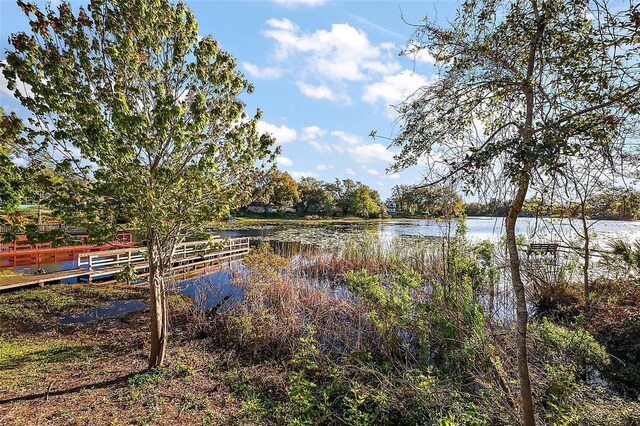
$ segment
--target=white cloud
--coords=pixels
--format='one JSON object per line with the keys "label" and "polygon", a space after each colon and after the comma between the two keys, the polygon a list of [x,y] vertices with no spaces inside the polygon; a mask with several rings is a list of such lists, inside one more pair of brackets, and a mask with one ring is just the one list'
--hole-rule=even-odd
{"label": "white cloud", "polygon": [[351,99],[346,95],[341,94],[337,94],[330,88],[324,85],[315,86],[300,81],[296,83],[301,92],[305,95],[312,98],[321,100],[323,99],[333,101],[337,101],[342,102],[346,105],[351,104]]}
{"label": "white cloud", "polygon": [[391,163],[393,160],[393,152],[389,151],[384,145],[377,143],[372,144],[364,144],[352,146],[348,146],[346,149],[351,154],[354,161],[358,163],[371,163],[377,161],[382,161]]}
{"label": "white cloud", "polygon": [[295,180],[299,179],[303,177],[314,177],[318,176],[314,173],[306,171],[296,171],[292,172],[289,172],[289,173]]}
{"label": "white cloud", "polygon": [[385,176],[389,179],[394,179],[392,180],[400,179],[401,177],[399,173],[390,173],[392,174],[388,174]]}
{"label": "white cloud", "polygon": [[405,48],[404,52],[405,56],[406,56],[419,63],[435,64],[435,59],[430,53],[427,48],[421,46],[415,43],[413,43]]}
{"label": "white cloud", "polygon": [[287,157],[282,156],[278,156],[280,157],[277,157],[277,161],[278,165],[285,166],[289,166],[293,165],[293,161]]}
{"label": "white cloud", "polygon": [[353,169],[349,168],[345,169],[346,173],[352,176],[355,176],[357,174]]}
{"label": "white cloud", "polygon": [[337,81],[361,81],[367,79],[369,73],[386,73],[395,72],[400,69],[400,65],[388,51],[388,44],[375,46],[370,42],[365,32],[344,23],[332,25],[329,31],[323,29],[310,33],[300,33],[299,29],[291,21],[270,19],[266,24],[271,28],[262,33],[267,37],[273,39],[276,43],[276,57],[281,60],[288,58],[292,53],[301,53],[315,75]]}
{"label": "white cloud", "polygon": [[317,126],[313,125],[302,128],[302,132],[301,139],[307,141],[316,140],[322,137],[327,133],[326,130],[322,129]]}
{"label": "white cloud", "polygon": [[333,131],[330,135],[337,137],[343,141],[346,142],[351,145],[360,143],[362,139],[360,136],[350,134],[343,131]]}
{"label": "white cloud", "polygon": [[330,164],[319,164],[315,166],[316,170],[321,171],[326,171],[331,170],[335,168],[334,165]]}
{"label": "white cloud", "polygon": [[307,6],[312,7],[319,6],[324,4],[326,0],[273,0],[275,3],[289,7],[302,6]]}
{"label": "white cloud", "polygon": [[373,169],[368,169],[367,172],[368,173],[375,176],[381,175],[380,174],[377,170]]}
{"label": "white cloud", "polygon": [[276,142],[281,144],[290,142],[296,139],[297,133],[295,129],[288,128],[284,125],[278,126],[264,121],[259,121],[257,124],[257,129],[259,133],[268,133],[272,135],[276,140]]}
{"label": "white cloud", "polygon": [[333,149],[331,145],[314,141],[309,141],[309,143],[317,152],[324,153],[332,153]]}
{"label": "white cloud", "polygon": [[375,103],[379,100],[383,100],[387,104],[395,104],[403,101],[416,92],[419,88],[428,84],[429,80],[425,77],[409,70],[405,70],[394,75],[387,75],[380,81],[367,86],[362,97],[364,101],[371,104]]}
{"label": "white cloud", "polygon": [[280,68],[268,67],[261,68],[254,64],[247,62],[243,62],[243,66],[248,73],[252,76],[259,79],[276,79],[282,75],[282,71]]}
{"label": "white cloud", "polygon": [[[1,71],[2,67],[7,65],[7,61],[0,61],[0,96],[6,96],[15,99],[14,92],[8,88],[8,82]],[[19,78],[16,82],[16,87],[21,95],[28,97],[33,97],[33,94],[31,90],[31,86],[22,82]]]}
{"label": "white cloud", "polygon": [[294,32],[298,31],[299,27],[286,18],[278,19],[272,18],[267,21],[267,25],[275,29],[277,29],[290,32]]}

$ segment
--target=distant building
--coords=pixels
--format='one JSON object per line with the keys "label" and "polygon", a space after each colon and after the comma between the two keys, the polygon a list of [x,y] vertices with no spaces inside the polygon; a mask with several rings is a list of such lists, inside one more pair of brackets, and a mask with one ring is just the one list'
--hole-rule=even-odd
{"label": "distant building", "polygon": [[388,204],[386,207],[387,213],[390,214],[394,214],[396,212],[396,208],[395,204]]}
{"label": "distant building", "polygon": [[247,207],[247,211],[253,213],[264,213],[265,211],[265,207],[263,203],[259,202],[251,202]]}

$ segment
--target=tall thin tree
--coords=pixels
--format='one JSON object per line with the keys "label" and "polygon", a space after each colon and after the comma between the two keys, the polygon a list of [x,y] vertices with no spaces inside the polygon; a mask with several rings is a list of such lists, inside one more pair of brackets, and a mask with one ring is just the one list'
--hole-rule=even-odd
{"label": "tall thin tree", "polygon": [[528,426],[535,425],[535,419],[527,352],[527,330],[528,314],[516,236],[516,224],[530,186],[562,171],[564,158],[580,155],[606,155],[610,143],[628,114],[638,114],[640,81],[635,21],[638,15],[638,6],[630,2],[628,7],[615,14],[600,2],[584,0],[568,2],[561,0],[470,0],[463,3],[451,25],[441,26],[427,20],[419,26],[410,45],[412,50],[427,49],[435,59],[439,70],[439,77],[398,106],[400,129],[393,143],[401,148],[392,169],[399,170],[427,159],[430,164],[439,164],[429,176],[430,183],[447,181],[460,183],[467,191],[503,187],[509,195],[510,206],[506,219],[506,231],[511,279],[516,301],[516,337],[523,421]]}

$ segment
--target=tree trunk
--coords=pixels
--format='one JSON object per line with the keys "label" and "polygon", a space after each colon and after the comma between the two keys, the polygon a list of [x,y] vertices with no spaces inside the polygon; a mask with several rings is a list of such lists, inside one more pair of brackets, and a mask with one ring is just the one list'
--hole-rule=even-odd
{"label": "tree trunk", "polygon": [[583,274],[583,285],[585,305],[588,310],[589,307],[590,299],[589,276],[590,254],[590,243],[589,230],[586,217],[584,201],[582,207],[582,212],[581,216],[583,229],[584,241],[584,251]]}
{"label": "tree trunk", "polygon": [[168,318],[165,281],[165,274],[167,265],[166,258],[166,254],[162,252],[162,247],[155,232],[151,231],[149,235],[147,244],[149,260],[150,311],[151,309],[150,328],[151,333],[150,342],[149,368],[163,365],[166,352],[168,325]]}
{"label": "tree trunk", "polygon": [[516,299],[516,334],[517,358],[523,414],[523,425],[528,426],[535,426],[535,418],[530,378],[529,374],[527,348],[527,331],[528,313],[524,285],[520,273],[520,264],[515,231],[516,223],[524,202],[529,187],[530,179],[529,174],[525,173],[520,177],[516,195],[510,207],[506,223],[507,244],[513,289]]}
{"label": "tree trunk", "polygon": [[488,308],[489,314],[489,324],[492,324],[494,313],[495,307],[494,309],[495,299],[495,284],[493,279],[490,279],[489,286],[489,300],[488,304],[489,304]]}

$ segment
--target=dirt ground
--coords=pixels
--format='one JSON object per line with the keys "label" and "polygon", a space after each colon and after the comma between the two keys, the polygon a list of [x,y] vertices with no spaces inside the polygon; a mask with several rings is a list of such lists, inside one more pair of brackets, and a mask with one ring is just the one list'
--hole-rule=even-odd
{"label": "dirt ground", "polygon": [[[175,297],[172,324],[172,335],[166,368],[146,372],[148,347],[147,310],[130,314],[118,319],[106,319],[78,325],[57,325],[58,318],[70,313],[78,313],[91,306],[100,306],[112,300],[146,300],[146,290],[138,288],[111,287],[89,292],[81,286],[58,285],[42,289],[32,289],[0,295],[0,425],[110,425],[151,424],[182,425],[251,423],[242,407],[242,400],[232,391],[238,366],[233,354],[217,352],[208,339],[199,339],[185,325],[189,306]],[[20,316],[20,312],[28,312],[28,316]]]}

